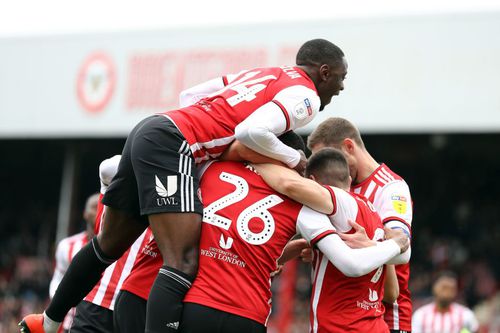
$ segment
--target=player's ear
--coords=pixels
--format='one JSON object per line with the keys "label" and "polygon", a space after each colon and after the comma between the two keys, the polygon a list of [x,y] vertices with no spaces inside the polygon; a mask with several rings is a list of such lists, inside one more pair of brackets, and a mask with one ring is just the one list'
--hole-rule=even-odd
{"label": "player's ear", "polygon": [[316,181],[316,179],[313,174],[310,174],[309,177],[310,179]]}
{"label": "player's ear", "polygon": [[330,70],[330,66],[326,64],[324,64],[319,67],[319,74],[322,81],[327,81],[331,75]]}
{"label": "player's ear", "polygon": [[342,147],[344,151],[350,154],[353,154],[355,148],[355,144],[353,140],[349,138],[345,138],[342,143]]}

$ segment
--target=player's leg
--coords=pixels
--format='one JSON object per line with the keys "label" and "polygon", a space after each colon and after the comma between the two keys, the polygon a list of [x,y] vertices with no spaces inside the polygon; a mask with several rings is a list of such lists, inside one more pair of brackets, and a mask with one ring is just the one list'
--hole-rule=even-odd
{"label": "player's leg", "polygon": [[176,332],[180,322],[184,297],[191,286],[197,271],[198,263],[198,245],[201,228],[201,215],[196,213],[163,213],[149,216],[150,225],[164,260],[164,265],[160,270],[150,292],[147,308],[146,333],[169,332]]}
{"label": "player's leg", "polygon": [[135,139],[132,162],[137,182],[141,215],[147,216],[154,236],[165,263],[153,284],[149,297],[146,324],[146,332],[176,332],[179,324],[183,297],[189,288],[197,269],[198,257],[197,249],[201,227],[201,216],[203,208],[197,195],[198,185],[195,162],[188,144],[176,126],[163,116],[157,116],[152,119],[148,127],[140,131],[141,135]]}
{"label": "player's leg", "polygon": [[[137,221],[137,219],[127,214],[114,209],[107,206],[102,232],[75,255],[50,304],[46,311],[46,315],[54,321],[61,322],[68,311],[85,297],[100,279],[105,269],[122,255],[145,229],[145,225]],[[51,327],[45,327],[47,333]]]}
{"label": "player's leg", "polygon": [[136,136],[147,120],[140,122],[130,134],[125,144],[117,173],[104,196],[103,202],[107,207],[104,216],[103,226],[100,234],[79,251],[74,257],[42,319],[25,317],[20,324],[21,331],[35,333],[52,333],[56,331],[59,324],[64,318],[68,311],[82,300],[99,280],[103,271],[123,254],[144,230],[147,224],[139,215],[139,202],[136,182],[131,157]]}
{"label": "player's leg", "polygon": [[69,266],[54,296],[45,312],[43,320],[43,330],[39,327],[41,323],[33,323],[37,328],[26,323],[21,323],[21,327],[26,326],[25,331],[33,333],[50,333],[55,332],[69,310],[80,302],[90,291],[99,280],[104,270],[121,256],[140,235],[144,230],[146,226],[140,222],[135,218],[114,209],[107,207],[102,231],[99,237],[94,238],[76,254]]}
{"label": "player's leg", "polygon": [[113,317],[115,333],[132,333],[143,332],[145,331],[146,313],[146,300],[134,294],[127,291],[121,290],[118,295],[115,304]]}

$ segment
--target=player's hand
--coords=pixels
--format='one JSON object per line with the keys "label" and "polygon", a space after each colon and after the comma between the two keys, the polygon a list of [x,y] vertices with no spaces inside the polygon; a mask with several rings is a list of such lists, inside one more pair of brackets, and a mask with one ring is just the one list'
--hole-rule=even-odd
{"label": "player's hand", "polygon": [[406,233],[404,233],[404,231],[400,229],[393,229],[386,227],[384,229],[385,235],[385,239],[391,239],[395,241],[400,247],[400,253],[404,252],[409,248],[410,244],[410,240]]}
{"label": "player's hand", "polygon": [[356,232],[351,234],[343,233],[338,233],[339,237],[350,247],[354,249],[359,248],[363,248],[377,245],[376,242],[372,240],[367,236],[365,228],[355,222],[351,220],[348,220],[349,223]]}
{"label": "player's hand", "polygon": [[302,150],[298,150],[301,156],[301,158],[299,162],[294,168],[299,174],[303,176],[307,163],[307,159],[304,152]]}
{"label": "player's hand", "polygon": [[310,263],[312,262],[314,258],[314,254],[311,246],[308,247],[301,250],[300,256],[301,260],[305,263]]}
{"label": "player's hand", "polygon": [[303,250],[311,246],[308,243],[305,239],[296,239],[288,242],[285,247],[281,256],[278,260],[278,265],[282,265],[288,261],[296,258],[301,256]]}

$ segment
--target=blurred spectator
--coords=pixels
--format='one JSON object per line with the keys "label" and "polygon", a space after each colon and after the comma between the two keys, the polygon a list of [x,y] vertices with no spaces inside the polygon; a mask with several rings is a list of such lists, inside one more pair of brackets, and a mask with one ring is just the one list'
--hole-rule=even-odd
{"label": "blurred spectator", "polygon": [[458,291],[458,280],[456,275],[449,271],[444,271],[439,274],[433,285],[433,293],[434,297],[433,301],[414,310],[412,321],[412,332],[417,333],[450,333],[477,332],[480,327],[475,316],[471,310],[455,301]]}

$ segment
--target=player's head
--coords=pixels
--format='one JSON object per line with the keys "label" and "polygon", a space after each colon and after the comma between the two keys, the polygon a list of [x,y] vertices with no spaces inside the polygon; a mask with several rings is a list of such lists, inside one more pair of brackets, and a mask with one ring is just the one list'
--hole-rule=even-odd
{"label": "player's head", "polygon": [[86,230],[89,237],[93,237],[94,235],[94,230],[95,222],[97,211],[97,207],[99,198],[99,194],[95,193],[88,197],[86,201],[85,208],[84,207],[83,217],[86,223]]}
{"label": "player's head", "polygon": [[306,177],[313,179],[322,184],[338,187],[345,190],[349,190],[351,182],[348,165],[345,157],[340,150],[332,148],[324,148],[313,154],[309,159],[307,164],[305,173]]}
{"label": "player's head", "polygon": [[436,304],[441,308],[447,308],[455,299],[457,295],[458,289],[458,280],[456,274],[449,271],[445,271],[438,274],[433,285],[433,292],[435,299]]}
{"label": "player's head", "polygon": [[344,88],[344,80],[347,74],[347,63],[343,51],[336,45],[324,39],[314,39],[308,41],[301,46],[296,56],[296,64],[305,70],[314,83],[321,101],[320,111],[330,102],[332,97],[339,94]]}
{"label": "player's head", "polygon": [[278,136],[278,138],[281,142],[294,149],[299,151],[304,152],[306,147],[303,138],[299,135],[297,134],[293,131],[288,131]]}
{"label": "player's head", "polygon": [[366,151],[365,146],[359,131],[356,126],[346,119],[337,117],[333,117],[325,120],[314,130],[308,138],[308,148],[314,153],[325,147],[335,148],[341,150],[344,154],[348,163],[351,176],[353,179],[357,179],[357,172],[359,165],[359,155]]}

